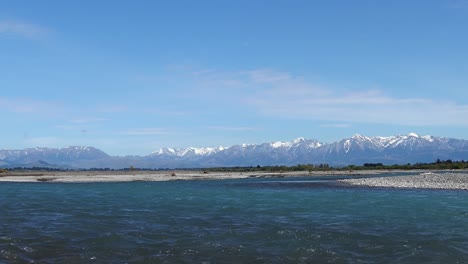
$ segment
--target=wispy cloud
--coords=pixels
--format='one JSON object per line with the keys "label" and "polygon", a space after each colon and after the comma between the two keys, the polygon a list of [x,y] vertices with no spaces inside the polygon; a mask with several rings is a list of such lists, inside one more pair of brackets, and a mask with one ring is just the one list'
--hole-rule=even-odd
{"label": "wispy cloud", "polygon": [[57,125],[54,127],[59,129],[66,130],[75,130],[80,129],[82,128],[74,125]]}
{"label": "wispy cloud", "polygon": [[236,127],[218,126],[210,126],[207,128],[216,130],[231,131],[254,131],[258,130],[258,128],[252,127]]}
{"label": "wispy cloud", "polygon": [[154,107],[146,107],[139,109],[139,111],[150,114],[168,116],[186,116],[193,115],[193,112],[185,110],[169,109],[165,109]]}
{"label": "wispy cloud", "polygon": [[275,83],[285,81],[289,81],[293,79],[291,75],[288,73],[284,72],[280,72],[269,69],[257,69],[259,70],[254,70],[242,72],[241,73],[246,75],[250,80],[256,83]]}
{"label": "wispy cloud", "polygon": [[47,29],[41,26],[35,24],[24,22],[18,21],[9,20],[5,21],[0,21],[0,34],[4,34],[15,35],[27,38],[37,38],[43,36],[48,33]]}
{"label": "wispy cloud", "polygon": [[70,143],[66,140],[61,138],[55,137],[33,137],[29,138],[26,138],[23,143],[27,146],[42,147],[63,147]]}
{"label": "wispy cloud", "polygon": [[0,97],[0,111],[6,111],[15,113],[32,114],[53,114],[60,113],[61,106],[60,103],[41,100],[32,99],[28,98],[6,97]]}
{"label": "wispy cloud", "polygon": [[320,127],[324,127],[337,128],[348,128],[352,126],[351,124],[343,123],[338,123],[334,124],[324,124],[320,125]]}
{"label": "wispy cloud", "polygon": [[125,135],[134,136],[147,136],[162,135],[166,135],[171,133],[166,129],[162,128],[137,128],[135,129],[130,129],[122,132],[121,134]]}
{"label": "wispy cloud", "polygon": [[249,104],[260,112],[265,115],[273,115],[288,118],[311,119],[327,121],[372,123],[406,125],[413,125],[417,126],[432,125],[440,126],[451,125],[468,125],[468,119],[460,118],[468,114],[468,105],[461,105],[448,101],[439,101],[431,99],[421,98],[399,98],[390,96],[378,91],[356,92],[343,93],[334,92],[327,96],[307,96],[297,97],[291,96],[291,90],[276,90],[275,93],[264,93],[260,96],[249,99]]}
{"label": "wispy cloud", "polygon": [[89,117],[85,118],[79,118],[67,120],[64,124],[59,124],[54,127],[62,130],[75,131],[79,131],[84,134],[88,132],[89,130],[93,128],[94,130],[97,126],[101,126],[103,122],[109,121],[111,119],[103,118],[98,118]]}
{"label": "wispy cloud", "polygon": [[468,126],[468,119],[463,117],[468,115],[468,105],[456,103],[455,101],[446,101],[424,97],[407,97],[382,90],[370,89],[349,90],[344,87],[338,88],[311,82],[302,77],[286,72],[275,71],[270,69],[260,69],[247,71],[227,72],[212,70],[193,70],[192,81],[196,87],[202,87],[192,93],[196,95],[202,94],[206,98],[244,106],[263,116],[290,119],[313,120],[328,122],[352,124],[354,122],[366,123],[423,126],[427,125],[436,126]]}
{"label": "wispy cloud", "polygon": [[102,113],[120,113],[129,111],[129,107],[125,105],[100,105],[96,107],[96,111]]}
{"label": "wispy cloud", "polygon": [[89,117],[87,118],[81,118],[73,119],[69,120],[70,123],[81,124],[95,123],[99,123],[110,120],[106,118],[97,118]]}

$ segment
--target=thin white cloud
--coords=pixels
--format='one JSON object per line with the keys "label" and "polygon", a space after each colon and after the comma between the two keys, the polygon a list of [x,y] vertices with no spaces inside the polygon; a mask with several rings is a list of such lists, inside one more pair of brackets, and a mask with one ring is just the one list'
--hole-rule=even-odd
{"label": "thin white cloud", "polygon": [[289,81],[293,79],[289,73],[275,71],[270,69],[260,69],[258,70],[254,70],[243,72],[245,74],[249,77],[250,80],[256,83],[275,83],[285,81]]}
{"label": "thin white cloud", "polygon": [[68,120],[63,124],[55,125],[55,128],[68,131],[79,131],[84,134],[88,132],[90,128],[94,128],[97,126],[101,126],[102,123],[107,121],[110,119],[102,118],[91,118],[87,117],[89,118],[80,118]]}
{"label": "thin white cloud", "polygon": [[81,129],[81,127],[70,125],[57,125],[54,127],[59,129],[66,130],[74,130]]}
{"label": "thin white cloud", "polygon": [[42,36],[46,34],[48,31],[47,29],[41,26],[35,24],[18,21],[0,21],[0,34],[16,35],[19,36],[27,38],[37,38]]}
{"label": "thin white cloud", "polygon": [[124,105],[101,105],[96,107],[96,111],[102,113],[118,113],[127,112],[129,109],[129,107]]}
{"label": "thin white cloud", "polygon": [[145,107],[138,110],[141,111],[141,112],[151,114],[169,116],[186,116],[193,115],[193,112],[187,111],[175,110],[167,109],[163,109],[155,107]]}
{"label": "thin white cloud", "polygon": [[381,90],[371,89],[349,90],[316,84],[306,80],[300,76],[295,76],[289,73],[276,71],[269,69],[261,69],[248,71],[228,72],[210,70],[206,71],[198,70],[196,75],[191,80],[197,88],[192,92],[196,96],[204,95],[204,99],[221,101],[231,104],[235,104],[252,109],[258,114],[275,118],[313,120],[335,123],[343,123],[350,124],[354,122],[367,123],[418,126],[468,126],[468,105],[456,103],[455,101],[445,101],[423,97],[406,97]]}
{"label": "thin white cloud", "polygon": [[134,136],[147,136],[162,135],[166,135],[171,133],[166,129],[162,128],[138,128],[136,129],[132,129],[122,132],[121,134],[125,135]]}
{"label": "thin white cloud", "polygon": [[29,114],[53,114],[60,113],[61,106],[59,103],[55,102],[46,101],[27,98],[5,97],[0,97],[0,111],[4,111],[16,113]]}
{"label": "thin white cloud", "polygon": [[319,126],[321,127],[338,128],[348,128],[352,126],[351,124],[343,123],[337,123],[335,124],[323,124]]}
{"label": "thin white cloud", "polygon": [[216,130],[231,131],[255,131],[259,129],[252,127],[236,127],[218,126],[210,126],[207,128]]}
{"label": "thin white cloud", "polygon": [[325,97],[309,97],[295,98],[288,96],[288,92],[283,93],[267,94],[249,99],[249,104],[261,113],[265,115],[272,115],[287,118],[312,119],[316,120],[346,122],[356,122],[420,126],[431,125],[439,126],[452,125],[458,126],[459,125],[468,126],[468,120],[463,116],[468,116],[468,105],[460,105],[453,102],[448,102],[432,100],[423,98],[397,98],[381,94],[369,93],[361,93],[357,95],[349,94],[341,94],[335,93]]}
{"label": "thin white cloud", "polygon": [[63,147],[67,144],[67,140],[61,138],[55,137],[32,137],[24,140],[24,144],[27,146],[36,147],[54,147],[56,148]]}
{"label": "thin white cloud", "polygon": [[266,68],[264,69],[259,69],[242,71],[232,72],[225,72],[212,69],[202,70],[204,69],[192,69],[191,73],[198,81],[202,81],[204,85],[212,85],[216,87],[225,86],[232,87],[236,89],[243,88],[250,88],[259,87],[262,85],[274,84],[297,81],[288,73],[276,71]]}
{"label": "thin white cloud", "polygon": [[81,124],[95,123],[99,123],[104,122],[110,120],[106,118],[94,118],[90,117],[92,118],[81,118],[73,119],[69,120],[70,123]]}

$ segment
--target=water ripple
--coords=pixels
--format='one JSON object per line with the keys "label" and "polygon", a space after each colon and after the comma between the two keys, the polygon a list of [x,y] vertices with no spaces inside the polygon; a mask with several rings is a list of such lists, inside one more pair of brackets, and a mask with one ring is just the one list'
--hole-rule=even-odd
{"label": "water ripple", "polygon": [[294,183],[253,179],[227,182],[190,182],[103,184],[0,184],[0,263],[99,263],[106,262],[175,263],[188,262],[215,263],[249,262],[272,263],[466,263],[468,254],[468,223],[466,219],[468,204],[468,194],[458,192],[379,190],[339,188],[298,181]]}

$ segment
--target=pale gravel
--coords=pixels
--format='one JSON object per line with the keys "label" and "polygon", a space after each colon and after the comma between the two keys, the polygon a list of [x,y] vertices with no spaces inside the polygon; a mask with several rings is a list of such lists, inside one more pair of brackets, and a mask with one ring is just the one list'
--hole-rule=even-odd
{"label": "pale gravel", "polygon": [[410,188],[433,189],[458,190],[468,190],[468,172],[459,173],[447,172],[445,173],[423,173],[416,175],[381,177],[350,179],[338,180],[340,182],[356,186],[379,187],[402,188]]}
{"label": "pale gravel", "polygon": [[[294,172],[279,173],[263,172],[215,172],[203,173],[203,171],[176,171],[171,170],[167,171],[81,171],[59,172],[22,172],[0,173],[0,182],[73,182],[77,183],[92,182],[120,182],[143,181],[163,181],[186,180],[215,180],[232,179],[274,177],[287,177],[308,176],[312,177],[316,176],[363,175],[369,177],[339,180],[337,181],[352,186],[383,187],[404,188],[445,189],[451,189],[468,190],[468,171],[459,172],[445,171],[438,171],[434,173],[427,174],[427,171],[419,171],[420,175],[402,176],[390,176],[382,177],[378,174],[388,173],[389,171],[334,171]],[[399,171],[390,171],[395,174]],[[175,172],[175,176],[171,175]]]}
{"label": "pale gravel", "polygon": [[[325,176],[348,175],[374,175],[387,172],[385,171],[357,171],[353,172],[347,171],[314,171],[310,173],[306,171],[288,172],[281,173],[279,172],[211,172],[205,173],[201,171],[173,170],[165,171],[80,171],[58,172],[40,172],[36,171],[16,172],[0,173],[0,182],[81,182],[119,182],[142,181],[163,181],[186,180],[214,180],[233,179],[252,178],[275,177]],[[175,176],[171,175],[175,172]]]}

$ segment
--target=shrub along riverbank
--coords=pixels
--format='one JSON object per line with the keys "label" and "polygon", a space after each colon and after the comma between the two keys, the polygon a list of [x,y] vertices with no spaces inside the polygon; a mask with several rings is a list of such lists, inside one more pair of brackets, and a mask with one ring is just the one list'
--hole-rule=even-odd
{"label": "shrub along riverbank", "polygon": [[[438,160],[432,163],[401,164],[389,165],[385,165],[381,163],[366,163],[362,165],[351,165],[339,167],[334,167],[327,164],[300,164],[292,166],[284,166],[280,165],[274,166],[260,166],[262,165],[243,167],[226,167],[204,168],[190,168],[176,169],[179,170],[213,172],[272,172],[313,171],[350,171],[373,170],[459,170],[468,169],[468,161]],[[142,168],[136,168],[132,167],[121,169],[100,168],[82,169],[69,169],[36,167],[30,168],[19,167],[7,169],[0,169],[0,173],[5,173],[9,171],[93,171],[162,171],[173,170],[175,169],[163,168],[154,169]]]}

